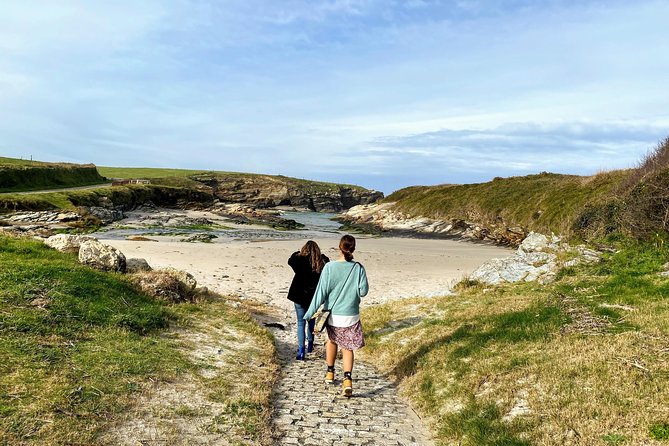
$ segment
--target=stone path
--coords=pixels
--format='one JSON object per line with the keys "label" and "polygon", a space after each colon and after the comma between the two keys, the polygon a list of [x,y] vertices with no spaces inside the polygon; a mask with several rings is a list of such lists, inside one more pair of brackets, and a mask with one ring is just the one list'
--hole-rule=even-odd
{"label": "stone path", "polygon": [[[324,383],[325,365],[323,358],[324,348],[320,344],[305,362],[295,360],[296,346],[295,323],[291,321],[284,330],[271,328],[275,337],[282,366],[282,375],[275,389],[273,422],[276,435],[275,445],[306,445],[331,446],[362,445],[427,446],[431,445],[417,415],[398,397],[394,385],[368,365],[358,361],[354,364],[353,377],[354,395],[349,400],[341,395],[342,378],[341,361],[337,360],[334,386]],[[316,341],[321,344],[325,339],[324,333]]]}

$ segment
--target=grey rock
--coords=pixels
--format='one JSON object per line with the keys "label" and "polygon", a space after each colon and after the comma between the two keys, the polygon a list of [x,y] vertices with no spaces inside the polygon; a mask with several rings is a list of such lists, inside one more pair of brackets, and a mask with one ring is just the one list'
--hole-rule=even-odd
{"label": "grey rock", "polygon": [[134,273],[144,271],[151,271],[152,269],[146,260],[142,258],[127,258],[126,261],[126,273]]}
{"label": "grey rock", "polygon": [[189,273],[185,271],[180,270],[173,268],[166,268],[161,270],[159,270],[167,273],[178,280],[185,285],[188,290],[193,291],[197,288],[197,282],[195,278]]}
{"label": "grey rock", "polygon": [[520,245],[518,249],[518,253],[524,253],[539,252],[544,251],[548,249],[550,243],[548,239],[545,235],[533,232],[530,232]]}
{"label": "grey rock", "polygon": [[83,208],[85,212],[97,218],[105,225],[121,220],[125,217],[122,208],[118,207],[113,208],[101,207],[87,207]]}
{"label": "grey rock", "polygon": [[186,238],[179,240],[182,242],[188,242],[193,243],[198,242],[205,243],[209,243],[214,239],[218,238],[217,236],[213,234],[203,233],[198,233]]}
{"label": "grey rock", "polygon": [[79,251],[79,262],[86,265],[105,271],[126,272],[126,259],[124,254],[120,251],[112,246],[106,245],[96,240],[86,240],[81,243]]}
{"label": "grey rock", "polygon": [[78,252],[80,248],[81,243],[88,240],[96,240],[96,238],[91,236],[81,235],[61,234],[57,234],[46,239],[44,242],[47,246],[62,252]]}

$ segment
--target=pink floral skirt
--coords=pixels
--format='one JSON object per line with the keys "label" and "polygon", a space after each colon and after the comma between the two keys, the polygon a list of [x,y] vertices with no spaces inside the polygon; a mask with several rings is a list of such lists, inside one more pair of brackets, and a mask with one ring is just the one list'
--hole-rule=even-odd
{"label": "pink floral skirt", "polygon": [[329,340],[345,350],[356,350],[363,347],[365,345],[361,322],[359,321],[355,324],[348,327],[333,327],[329,325],[326,325],[327,332]]}

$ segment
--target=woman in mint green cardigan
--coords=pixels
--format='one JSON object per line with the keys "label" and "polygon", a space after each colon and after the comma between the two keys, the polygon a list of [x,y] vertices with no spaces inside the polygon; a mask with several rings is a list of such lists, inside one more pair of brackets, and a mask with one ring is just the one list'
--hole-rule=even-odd
{"label": "woman in mint green cardigan", "polygon": [[304,319],[311,319],[319,307],[323,304],[325,309],[330,309],[331,313],[326,325],[328,337],[326,352],[327,371],[325,381],[330,384],[334,383],[335,360],[338,348],[342,348],[344,378],[343,383],[343,394],[349,398],[352,394],[352,373],[354,358],[354,350],[365,346],[360,317],[359,307],[361,298],[367,294],[369,289],[365,269],[360,263],[352,261],[356,243],[355,238],[349,235],[344,235],[341,239],[339,245],[341,255],[338,261],[331,261],[324,266],[312,301]]}

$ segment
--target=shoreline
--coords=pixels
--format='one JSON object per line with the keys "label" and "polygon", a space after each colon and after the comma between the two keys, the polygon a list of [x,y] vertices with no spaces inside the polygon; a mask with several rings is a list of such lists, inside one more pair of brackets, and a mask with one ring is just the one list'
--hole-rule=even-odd
{"label": "shoreline", "polygon": [[[310,231],[290,231],[291,239],[277,240],[255,240],[215,239],[210,243],[194,243],[179,241],[179,237],[150,236],[155,241],[136,241],[114,238],[103,232],[95,234],[101,241],[121,250],[129,258],[144,258],[154,268],[174,267],[190,272],[201,285],[221,294],[271,305],[292,315],[294,305],[285,297],[294,274],[286,262],[291,254],[300,249],[307,240],[312,239],[318,243],[323,253],[333,260],[337,257],[337,249],[340,233],[322,233],[318,236]],[[505,257],[513,253],[511,249],[484,243],[472,243],[468,240],[426,239],[399,237],[378,237],[354,234],[358,241],[355,258],[365,266],[370,282],[370,294],[362,300],[363,307],[404,298],[449,295],[453,284],[491,258]],[[161,213],[185,215],[189,218],[206,218],[212,216],[202,211],[161,211]],[[132,219],[140,220],[152,213],[136,212],[130,215],[131,219],[120,222],[125,226],[132,225]],[[227,224],[223,218],[216,224]],[[249,229],[248,225],[238,225],[243,229]]]}

